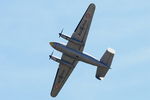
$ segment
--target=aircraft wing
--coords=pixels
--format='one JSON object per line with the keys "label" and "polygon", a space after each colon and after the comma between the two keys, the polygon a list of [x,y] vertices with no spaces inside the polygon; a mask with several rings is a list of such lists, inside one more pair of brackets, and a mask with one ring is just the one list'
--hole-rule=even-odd
{"label": "aircraft wing", "polygon": [[71,64],[73,66],[68,66],[61,64],[59,64],[59,68],[58,68],[54,82],[51,93],[51,96],[56,97],[54,96],[58,96],[57,95],[61,89],[68,78],[75,67],[78,62],[78,61],[72,58],[67,56],[68,55],[63,54],[61,60]]}
{"label": "aircraft wing", "polygon": [[95,8],[95,6],[92,2],[87,9],[79,23],[71,37],[73,39],[81,42],[81,43],[85,44],[83,45],[76,44],[72,42],[69,41],[67,44],[68,45],[66,46],[71,48],[79,51],[82,52],[84,48],[84,45],[85,45],[88,34],[92,20],[94,14]]}
{"label": "aircraft wing", "polygon": [[[94,4],[90,4],[82,18],[79,23],[71,37],[72,39],[82,42],[84,45],[80,45],[69,41],[66,46],[75,50],[77,50],[81,52],[82,52],[85,44],[89,30],[90,26],[93,16],[95,10],[95,6]],[[51,93],[51,96],[56,97],[59,92],[70,75],[73,70],[77,64],[78,62],[77,60],[70,57],[64,54],[63,53],[61,60],[64,61],[65,61],[71,64],[72,66],[72,67],[61,64],[59,64],[59,68],[58,68],[54,82]]]}

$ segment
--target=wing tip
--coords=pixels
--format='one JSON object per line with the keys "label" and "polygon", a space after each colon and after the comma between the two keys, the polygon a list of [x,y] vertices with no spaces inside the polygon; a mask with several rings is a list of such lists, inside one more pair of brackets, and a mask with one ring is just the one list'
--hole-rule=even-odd
{"label": "wing tip", "polygon": [[49,94],[53,97],[56,97],[58,95],[52,92]]}
{"label": "wing tip", "polygon": [[95,8],[95,4],[94,3],[90,3],[90,7],[91,6]]}

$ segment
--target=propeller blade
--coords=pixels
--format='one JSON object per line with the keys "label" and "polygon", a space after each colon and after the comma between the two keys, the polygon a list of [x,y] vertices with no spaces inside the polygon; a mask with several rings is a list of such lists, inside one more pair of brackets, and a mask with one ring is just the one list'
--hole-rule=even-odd
{"label": "propeller blade", "polygon": [[64,29],[63,28],[59,34],[59,39],[62,34]]}
{"label": "propeller blade", "polygon": [[64,29],[62,29],[61,32],[62,33]]}
{"label": "propeller blade", "polygon": [[53,53],[52,51],[51,56],[53,55],[54,51],[53,49]]}
{"label": "propeller blade", "polygon": [[50,60],[54,52],[54,49],[52,53],[51,54],[50,56],[49,54],[49,60]]}

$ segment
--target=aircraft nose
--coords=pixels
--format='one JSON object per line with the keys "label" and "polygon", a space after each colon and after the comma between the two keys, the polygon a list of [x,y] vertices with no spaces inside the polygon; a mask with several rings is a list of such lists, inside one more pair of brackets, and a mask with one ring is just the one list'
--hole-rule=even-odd
{"label": "aircraft nose", "polygon": [[52,46],[54,45],[54,42],[52,42],[48,43]]}

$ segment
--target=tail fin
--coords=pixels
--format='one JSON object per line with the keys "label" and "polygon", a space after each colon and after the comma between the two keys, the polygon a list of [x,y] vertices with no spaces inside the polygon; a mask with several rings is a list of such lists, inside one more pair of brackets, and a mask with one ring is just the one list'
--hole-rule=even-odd
{"label": "tail fin", "polygon": [[103,79],[110,68],[112,62],[115,52],[113,49],[109,48],[105,51],[105,53],[104,54],[100,60],[100,62],[107,66],[109,68],[103,67],[98,67],[100,66],[97,67],[96,76],[97,79],[102,80]]}

